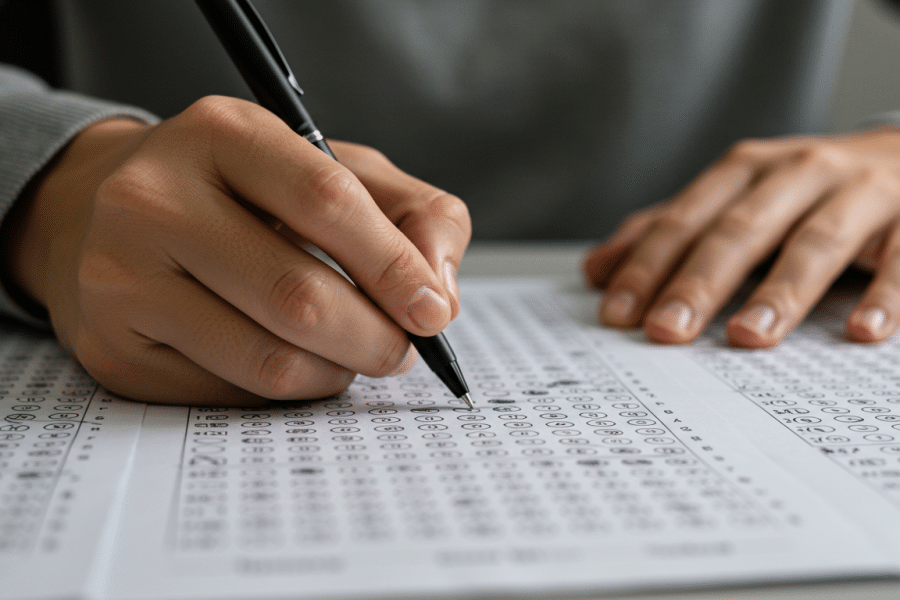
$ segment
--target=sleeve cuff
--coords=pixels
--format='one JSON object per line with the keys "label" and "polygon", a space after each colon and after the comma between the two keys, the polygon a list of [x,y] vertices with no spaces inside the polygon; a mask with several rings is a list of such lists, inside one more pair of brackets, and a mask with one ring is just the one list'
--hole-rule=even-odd
{"label": "sleeve cuff", "polygon": [[[101,120],[113,117],[129,117],[150,123],[158,123],[160,118],[142,109],[91,98],[74,93],[50,90],[38,80],[24,73],[6,72],[0,79],[0,223],[6,217],[15,201],[34,176],[83,129]],[[28,310],[5,285],[0,292],[0,312],[39,327],[48,327],[48,321]]]}

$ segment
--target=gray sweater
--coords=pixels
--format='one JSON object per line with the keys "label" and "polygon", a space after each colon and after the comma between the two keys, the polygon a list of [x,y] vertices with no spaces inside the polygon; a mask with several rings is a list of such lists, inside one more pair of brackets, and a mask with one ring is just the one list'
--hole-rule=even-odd
{"label": "gray sweater", "polygon": [[[471,208],[475,239],[583,239],[603,237],[631,210],[667,198],[737,139],[822,131],[852,6],[847,0],[458,0],[330,0],[326,2],[255,0],[307,93],[305,102],[326,135],[366,143],[380,149],[407,171],[461,196]],[[194,4],[183,0],[112,2],[97,0],[58,0],[63,87],[112,103],[52,91],[20,71],[0,70],[0,210],[5,212],[32,176],[82,127],[114,113],[150,119],[172,115],[205,94],[249,95]],[[8,298],[0,310],[17,311]]]}

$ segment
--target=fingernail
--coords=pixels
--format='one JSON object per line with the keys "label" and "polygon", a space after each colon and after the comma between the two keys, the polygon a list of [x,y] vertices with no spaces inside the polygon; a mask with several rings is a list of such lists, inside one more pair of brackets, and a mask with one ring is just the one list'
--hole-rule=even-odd
{"label": "fingernail", "polygon": [[607,320],[619,323],[629,323],[633,321],[633,313],[637,304],[637,298],[635,294],[629,291],[620,291],[613,294],[606,299],[603,306],[603,311]]}
{"label": "fingernail", "polygon": [[447,316],[450,312],[450,308],[446,301],[432,289],[426,286],[422,286],[414,295],[408,309],[408,314],[414,323],[419,327],[426,330],[432,330],[437,329],[444,325],[447,320]]}
{"label": "fingernail", "polygon": [[403,360],[396,370],[387,376],[392,377],[397,376],[405,373],[412,369],[419,355],[415,347],[411,343]]}
{"label": "fingernail", "polygon": [[688,333],[693,317],[693,312],[690,306],[684,302],[679,300],[673,300],[666,304],[654,315],[653,320],[656,324],[673,333],[684,334]]}
{"label": "fingernail", "polygon": [[880,332],[887,322],[887,314],[885,310],[877,307],[870,307],[857,314],[856,319],[858,323],[862,325],[871,333],[876,334]]}
{"label": "fingernail", "polygon": [[771,306],[760,304],[747,308],[734,317],[733,322],[737,323],[758,334],[765,334],[770,332],[776,323],[778,316],[776,312]]}

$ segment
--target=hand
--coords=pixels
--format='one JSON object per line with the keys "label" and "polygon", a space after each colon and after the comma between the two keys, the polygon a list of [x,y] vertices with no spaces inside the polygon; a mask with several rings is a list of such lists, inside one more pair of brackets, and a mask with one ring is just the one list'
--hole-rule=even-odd
{"label": "hand", "polygon": [[732,345],[754,348],[775,346],[801,321],[836,278],[853,262],[874,272],[873,279],[846,324],[849,338],[867,343],[888,338],[900,327],[900,129],[883,129],[832,137],[803,137],[740,142],[670,202],[633,214],[611,238],[589,252],[583,267],[591,282],[606,289],[600,311],[601,322],[614,327],[644,326],[650,340],[666,343],[684,343],[696,338],[754,268],[775,252],[778,256],[767,275],[738,312],[727,322],[727,334]]}
{"label": "hand", "polygon": [[[300,137],[269,112],[250,102],[211,96],[197,102],[181,114],[154,127],[123,119],[106,120],[83,131],[48,169],[19,210],[11,230],[15,238],[5,259],[15,284],[47,309],[60,341],[102,385],[118,393],[143,401],[189,404],[250,405],[269,399],[322,398],[347,388],[357,372],[377,378],[410,367],[416,356],[403,330],[422,335],[438,334],[460,310],[455,274],[471,234],[468,213],[463,202],[400,171],[375,150],[352,144],[333,142],[339,164]],[[377,307],[337,272],[297,245],[306,239],[333,258],[371,296]]]}

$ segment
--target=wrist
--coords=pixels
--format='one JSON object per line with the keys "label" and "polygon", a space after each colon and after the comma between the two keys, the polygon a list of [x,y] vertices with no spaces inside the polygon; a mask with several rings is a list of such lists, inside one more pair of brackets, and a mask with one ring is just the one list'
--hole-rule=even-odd
{"label": "wrist", "polygon": [[151,126],[133,119],[121,117],[103,120],[83,130],[46,165],[26,187],[3,222],[0,239],[0,255],[4,284],[12,297],[31,313],[39,313],[48,306],[48,295],[57,260],[71,254],[74,232],[78,229],[72,225],[84,218],[98,186]]}

